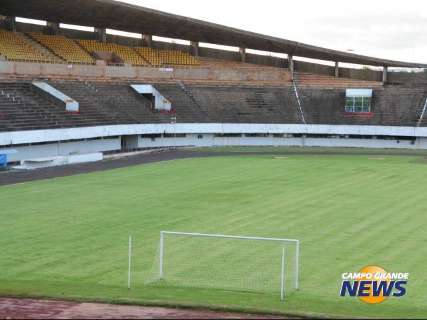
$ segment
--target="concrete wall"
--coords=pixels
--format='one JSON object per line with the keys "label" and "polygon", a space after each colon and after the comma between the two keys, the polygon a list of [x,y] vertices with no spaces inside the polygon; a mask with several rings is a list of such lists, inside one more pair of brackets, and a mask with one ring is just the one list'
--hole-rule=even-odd
{"label": "concrete wall", "polygon": [[377,81],[382,82],[383,78],[383,73],[382,71],[378,71],[366,69],[356,69],[344,68],[340,68],[340,77],[370,81]]}
{"label": "concrete wall", "polygon": [[[14,150],[17,150],[17,153],[8,155],[8,161],[11,162],[41,158],[60,156],[65,156],[73,154],[86,154],[100,152],[115,151],[121,149],[121,141],[119,137],[114,139],[94,140],[74,142],[67,142],[47,144],[38,145],[22,146],[13,147]],[[1,147],[0,152],[1,154]]]}
{"label": "concrete wall", "polygon": [[72,39],[91,40],[98,39],[98,35],[96,33],[69,29],[61,29],[60,28],[59,33],[67,37]]}
{"label": "concrete wall", "polygon": [[241,61],[241,57],[239,52],[228,51],[215,49],[211,48],[200,47],[199,50],[199,55],[202,57],[207,57],[216,59],[232,61],[239,62]]}
{"label": "concrete wall", "polygon": [[372,136],[398,137],[417,138],[427,138],[427,127],[398,127],[376,126],[340,125],[312,125],[290,124],[224,124],[218,123],[202,124],[195,123],[191,124],[149,124],[127,125],[120,125],[80,128],[57,129],[29,131],[7,132],[0,132],[0,146],[9,147],[14,145],[29,144],[74,140],[79,139],[90,139],[102,137],[106,138],[109,137],[158,134],[296,134],[301,135]]}
{"label": "concrete wall", "polygon": [[120,36],[107,34],[107,42],[116,43],[122,45],[135,47],[142,46],[142,39],[133,38]]}
{"label": "concrete wall", "polygon": [[16,22],[16,31],[21,32],[43,32],[47,29],[45,28],[47,27],[38,25],[33,24],[29,24]]}
{"label": "concrete wall", "polygon": [[391,140],[375,139],[326,138],[284,137],[274,137],[274,135],[269,135],[266,137],[249,137],[242,135],[239,137],[220,137],[213,134],[189,134],[184,138],[160,138],[138,137],[138,148],[176,147],[204,147],[227,146],[278,146],[321,147],[337,147],[360,148],[374,148],[397,149],[427,149],[427,138],[419,138],[413,143],[412,141],[395,139]]}
{"label": "concrete wall", "polygon": [[246,56],[246,62],[249,63],[261,65],[270,66],[280,68],[284,68],[288,69],[289,68],[289,64],[287,59],[283,59],[276,57],[259,55],[255,54],[251,54],[247,53]]}
{"label": "concrete wall", "polygon": [[124,67],[112,66],[78,65],[52,64],[47,64],[16,62],[0,61],[0,77],[7,78],[11,76],[19,76],[39,78],[59,77],[73,79],[89,78],[110,79],[137,79],[146,80],[167,79],[172,80],[176,79],[183,80],[204,80],[227,81],[246,81],[250,80],[269,81],[290,81],[290,74],[287,70],[283,69],[264,70],[261,68],[224,68],[194,67],[156,68],[140,67],[122,66]]}
{"label": "concrete wall", "polygon": [[419,72],[415,73],[409,72],[389,72],[389,76],[388,74],[390,84],[391,83],[421,83],[425,85],[427,85],[427,71],[423,71],[425,72]]}
{"label": "concrete wall", "polygon": [[[245,134],[222,135],[213,133],[189,133],[181,136],[181,134],[176,137],[164,137],[160,132],[156,135],[160,137],[137,134],[120,137],[73,142],[65,142],[36,145],[18,146],[8,146],[9,149],[12,148],[18,152],[7,157],[9,162],[61,156],[90,154],[99,152],[118,151],[122,149],[122,139],[123,139],[126,150],[146,148],[173,147],[188,147],[241,146],[280,146],[335,147],[378,148],[399,149],[427,149],[427,137],[419,137],[413,140],[394,138],[380,139],[348,138],[335,136],[325,137],[323,134],[318,137],[299,135],[295,138],[292,134],[287,134],[280,136],[269,133],[262,134],[259,136],[253,136]],[[0,154],[2,149],[6,148],[0,148]]]}

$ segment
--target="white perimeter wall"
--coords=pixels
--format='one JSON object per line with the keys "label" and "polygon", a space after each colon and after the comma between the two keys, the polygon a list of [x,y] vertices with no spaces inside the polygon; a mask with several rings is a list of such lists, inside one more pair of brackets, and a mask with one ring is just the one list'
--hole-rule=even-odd
{"label": "white perimeter wall", "polygon": [[0,146],[7,146],[32,143],[64,141],[97,138],[104,137],[127,136],[149,134],[242,134],[248,133],[259,134],[306,134],[329,135],[347,135],[380,136],[427,137],[427,127],[418,128],[414,127],[361,126],[339,125],[298,125],[276,124],[213,124],[157,124],[123,125],[61,129],[7,132],[0,133]]}
{"label": "white perimeter wall", "polygon": [[[74,142],[68,142],[39,145],[17,147],[13,147],[18,153],[8,155],[8,161],[11,162],[18,162],[17,161],[51,157],[73,155],[78,155],[109,151],[120,150],[121,146],[121,140],[118,138],[114,139],[95,140]],[[1,147],[0,152],[1,154]]]}
{"label": "white perimeter wall", "polygon": [[174,147],[182,147],[186,146],[191,147],[239,146],[278,146],[321,147],[343,147],[366,148],[405,149],[427,149],[427,138],[418,138],[413,144],[411,141],[403,140],[360,139],[334,138],[277,138],[272,135],[265,137],[245,137],[243,134],[242,137],[217,137],[212,134],[203,134],[201,140],[197,134],[191,134],[183,138],[154,138],[138,137],[138,148]]}
{"label": "white perimeter wall", "polygon": [[[66,156],[72,154],[85,154],[121,150],[122,140],[127,149],[169,147],[202,146],[291,146],[326,147],[392,148],[407,149],[427,149],[427,128],[396,127],[356,126],[299,125],[204,124],[160,124],[156,125],[127,125],[85,128],[79,128],[0,133],[0,154],[2,149],[14,149],[18,152],[8,156],[9,162],[59,156]],[[302,137],[298,138],[276,138],[273,134],[323,135],[342,136],[399,136],[413,138],[415,143],[407,140],[361,139],[339,138],[335,137],[325,138]],[[155,135],[171,134],[184,135],[186,137],[166,138],[147,138],[146,135]],[[264,134],[266,137],[249,137],[244,134]],[[102,139],[68,142],[69,140],[102,138]],[[219,137],[221,135],[237,134],[241,137]],[[33,143],[24,147],[19,145]],[[45,144],[33,144],[42,142]],[[200,140],[199,136],[204,136]]]}

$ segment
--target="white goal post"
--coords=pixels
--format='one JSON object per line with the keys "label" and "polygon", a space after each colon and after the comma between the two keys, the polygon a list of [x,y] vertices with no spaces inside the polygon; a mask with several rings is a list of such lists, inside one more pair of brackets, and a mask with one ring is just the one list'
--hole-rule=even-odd
{"label": "white goal post", "polygon": [[[236,236],[213,234],[193,233],[181,232],[161,231],[160,234],[159,259],[158,264],[158,276],[159,280],[163,280],[167,279],[167,274],[165,272],[166,255],[165,254],[166,247],[165,238],[168,236],[198,238],[212,238],[235,241],[259,241],[264,243],[277,244],[281,250],[277,251],[280,259],[268,261],[272,264],[279,263],[281,260],[280,270],[278,267],[277,270],[281,275],[277,274],[277,278],[280,283],[277,283],[277,288],[280,288],[280,292],[281,300],[284,300],[285,294],[285,281],[287,280],[286,269],[287,254],[286,247],[290,245],[294,246],[295,250],[293,254],[292,261],[293,276],[292,283],[293,289],[299,290],[300,284],[300,271],[299,267],[300,261],[300,241],[293,239],[270,238],[256,237]],[[283,244],[283,248],[279,246]]]}

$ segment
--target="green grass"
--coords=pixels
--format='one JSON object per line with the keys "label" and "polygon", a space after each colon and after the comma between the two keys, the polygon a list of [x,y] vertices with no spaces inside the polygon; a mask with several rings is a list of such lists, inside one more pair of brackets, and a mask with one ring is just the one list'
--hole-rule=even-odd
{"label": "green grass", "polygon": [[[420,156],[310,155],[291,155],[287,158],[268,156],[224,157],[174,161],[4,187],[0,187],[0,295],[45,297],[156,305],[179,305],[257,311],[338,315],[342,316],[426,318],[427,314],[427,278],[425,274],[427,263],[427,235],[425,231],[427,206],[427,164]],[[272,293],[265,294],[144,285],[144,279],[153,267],[161,230],[294,238],[302,241],[301,291],[292,294],[284,304]],[[356,271],[369,264],[379,265],[392,272],[411,272],[407,298],[386,301],[383,305],[370,306],[353,299],[338,297],[341,272]],[[127,291],[127,238],[130,233],[135,237],[135,270],[134,289]],[[194,256],[194,264],[200,261]]]}

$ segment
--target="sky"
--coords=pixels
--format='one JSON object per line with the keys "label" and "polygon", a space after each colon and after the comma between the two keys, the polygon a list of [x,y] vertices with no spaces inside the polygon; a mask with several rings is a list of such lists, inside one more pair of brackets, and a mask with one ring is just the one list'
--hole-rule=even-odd
{"label": "sky", "polygon": [[253,1],[241,0],[215,0],[211,1],[191,0],[119,0],[121,1],[224,25],[277,37],[333,49],[389,59],[413,62],[427,63],[427,1],[423,0],[359,0],[355,1],[335,0],[325,0],[321,1],[311,0],[282,1],[274,0]]}

